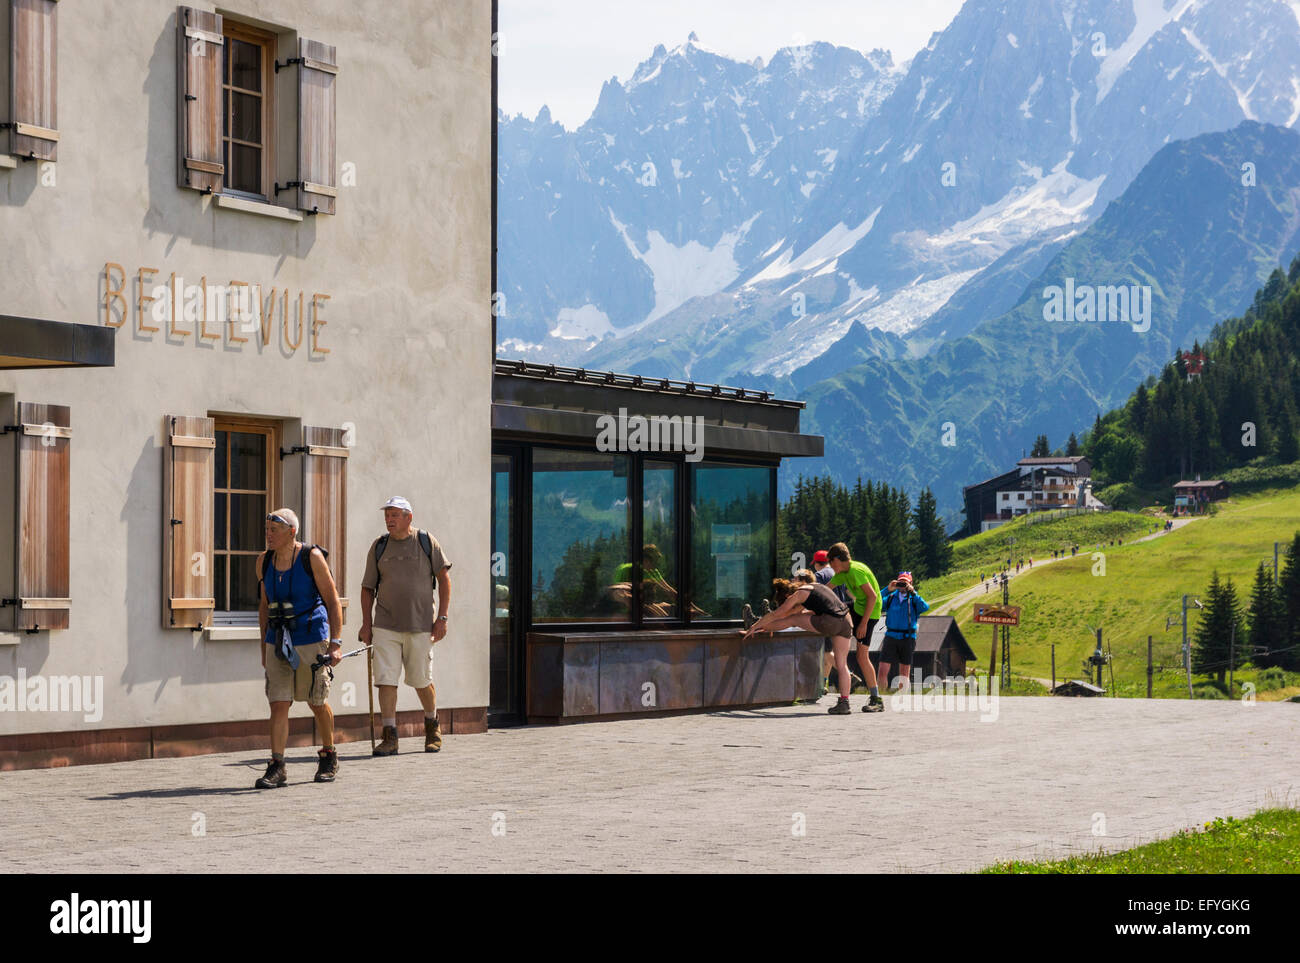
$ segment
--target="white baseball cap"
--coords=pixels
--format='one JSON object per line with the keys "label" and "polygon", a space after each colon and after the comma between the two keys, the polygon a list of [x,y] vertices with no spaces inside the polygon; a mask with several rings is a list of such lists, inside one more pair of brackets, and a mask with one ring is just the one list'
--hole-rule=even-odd
{"label": "white baseball cap", "polygon": [[413,513],[413,510],[408,500],[400,496],[392,496],[383,507],[383,509],[394,508],[400,509],[409,513]]}

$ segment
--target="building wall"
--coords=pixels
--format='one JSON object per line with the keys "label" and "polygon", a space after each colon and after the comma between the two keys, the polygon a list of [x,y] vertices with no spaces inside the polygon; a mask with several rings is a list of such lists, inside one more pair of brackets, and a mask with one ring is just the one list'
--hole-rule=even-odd
{"label": "building wall", "polygon": [[[225,641],[162,626],[163,415],[251,414],[320,426],[354,425],[348,472],[347,593],[353,603],[343,639],[356,645],[364,551],[383,528],[380,506],[392,494],[405,494],[415,506],[417,525],[432,530],[453,562],[450,632],[434,652],[440,709],[488,705],[488,579],[475,577],[488,557],[491,364],[491,5],[477,0],[401,0],[360,6],[348,0],[240,0],[221,10],[288,28],[337,48],[337,158],[355,170],[355,186],[340,186],[337,216],[306,216],[300,224],[224,208],[176,183],[176,5],[162,0],[59,4],[59,158],[49,187],[36,163],[0,170],[0,314],[104,325],[104,262],[121,264],[131,282],[140,266],[159,269],[153,283],[164,284],[173,270],[191,283],[237,280],[290,290],[293,313],[299,291],[326,294],[316,354],[307,333],[300,348],[184,338],[139,331],[132,288],[127,322],[116,331],[116,367],[107,370],[0,371],[0,401],[45,402],[72,406],[71,629],[0,637],[0,675],[103,675],[105,704],[102,720],[88,724],[78,713],[4,713],[0,734],[265,719],[267,711],[257,640]],[[365,662],[357,657],[336,670],[335,711],[365,711]],[[342,682],[356,682],[356,709],[341,705]],[[416,709],[419,701],[403,686],[399,709]],[[297,472],[296,459],[285,460],[286,480]]]}

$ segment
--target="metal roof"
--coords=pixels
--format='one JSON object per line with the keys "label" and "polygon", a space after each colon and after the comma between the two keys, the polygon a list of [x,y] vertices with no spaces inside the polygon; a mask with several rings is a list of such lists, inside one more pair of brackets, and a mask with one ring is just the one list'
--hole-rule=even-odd
{"label": "metal roof", "polygon": [[682,396],[717,399],[790,408],[805,409],[805,402],[777,399],[768,391],[626,374],[554,365],[496,359],[494,367],[494,374],[570,383]]}

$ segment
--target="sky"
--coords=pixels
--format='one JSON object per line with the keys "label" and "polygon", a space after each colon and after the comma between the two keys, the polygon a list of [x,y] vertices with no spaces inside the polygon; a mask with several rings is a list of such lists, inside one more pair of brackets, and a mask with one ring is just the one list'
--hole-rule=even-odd
{"label": "sky", "polygon": [[963,0],[578,0],[499,0],[499,107],[508,115],[523,113],[531,119],[545,103],[555,120],[572,130],[583,123],[594,109],[602,84],[615,75],[624,83],[659,43],[670,49],[697,32],[700,45],[737,60],[769,59],[778,48],[823,40],[861,50],[888,49],[900,65],[925,46],[931,34],[948,26]]}

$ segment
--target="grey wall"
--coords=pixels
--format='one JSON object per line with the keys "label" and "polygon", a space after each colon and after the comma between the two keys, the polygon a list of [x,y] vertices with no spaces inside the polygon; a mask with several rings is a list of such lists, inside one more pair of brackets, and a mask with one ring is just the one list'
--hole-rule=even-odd
{"label": "grey wall", "polygon": [[[103,674],[107,706],[100,727],[258,719],[267,713],[257,644],[162,628],[162,416],[254,413],[324,426],[355,425],[355,445],[349,465],[348,594],[354,602],[344,641],[355,640],[365,549],[383,529],[380,506],[391,493],[405,494],[454,562],[450,631],[434,656],[440,707],[485,706],[488,701],[488,584],[489,506],[491,337],[490,328],[490,4],[477,0],[312,0],[246,0],[222,10],[287,28],[338,47],[338,161],[355,165],[356,186],[340,188],[337,216],[290,222],[228,209],[176,185],[176,5],[160,0],[59,4],[59,160],[49,187],[34,163],[0,171],[0,313],[103,325],[103,264],[159,268],[158,284],[174,270],[189,282],[242,280],[278,288],[330,294],[319,339],[329,355],[271,345],[206,342],[137,331],[135,311],[117,332],[115,369],[0,372],[0,392],[19,400],[72,406],[72,627],[67,631],[0,637],[0,674]],[[87,727],[73,714],[5,713],[0,732],[40,732]],[[352,680],[365,707],[365,662],[353,658],[338,672],[336,684]],[[403,687],[400,708],[419,704]],[[295,459],[285,461],[286,477],[299,471]]]}

